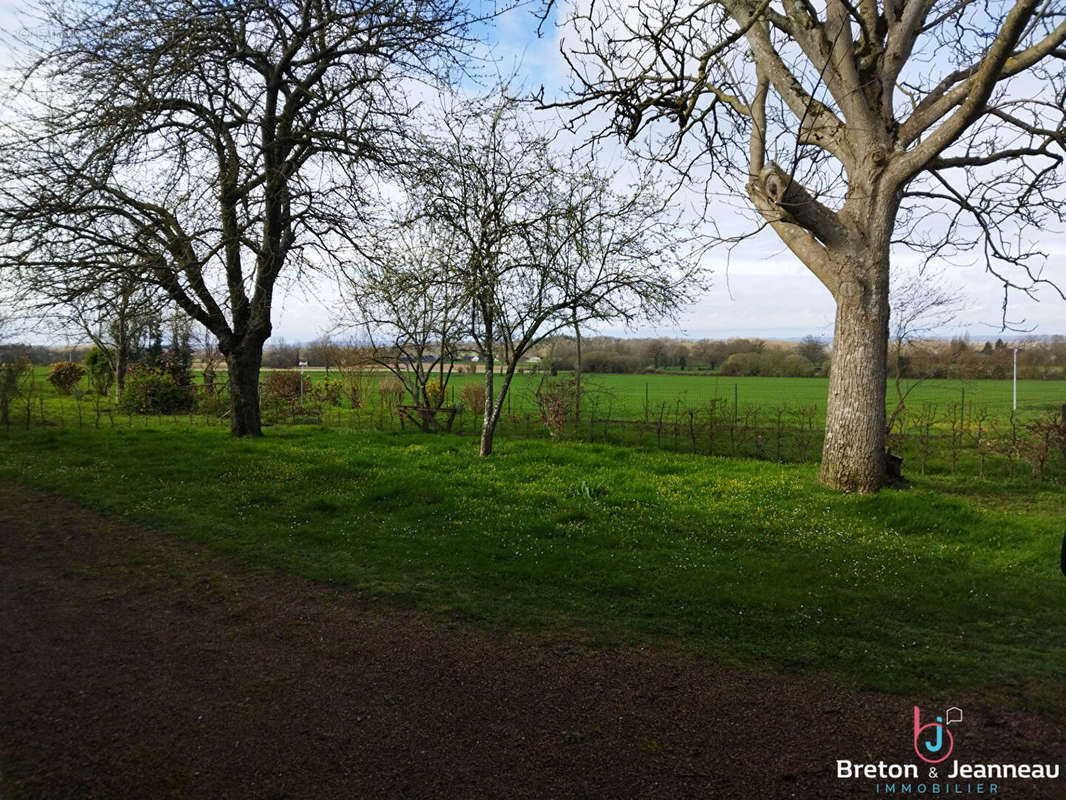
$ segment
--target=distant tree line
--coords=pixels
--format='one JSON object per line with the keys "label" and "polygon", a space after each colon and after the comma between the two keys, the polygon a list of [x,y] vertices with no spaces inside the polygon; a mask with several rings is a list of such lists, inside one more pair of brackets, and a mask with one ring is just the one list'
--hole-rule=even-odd
{"label": "distant tree line", "polygon": [[[744,338],[685,340],[669,338],[625,338],[605,336],[586,336],[582,356],[582,370],[588,373],[635,374],[659,371],[697,373],[708,372],[736,376],[793,377],[826,376],[831,359],[828,347],[811,335],[798,342]],[[1013,374],[1013,348],[1018,347],[1018,377],[1024,379],[1066,379],[1066,335],[1008,341],[999,339],[976,343],[964,338],[919,340],[904,345],[900,371],[893,362],[887,366],[890,377],[957,379],[1009,379]],[[276,338],[264,348],[263,366],[272,369],[297,368],[301,361],[312,367],[331,368],[335,365],[338,342],[325,335],[305,343]],[[83,361],[92,348],[88,343],[66,346],[17,343],[0,343],[0,362],[24,357],[37,367],[61,361]],[[571,371],[576,367],[576,343],[573,336],[557,336],[535,348],[528,363],[544,370]],[[151,340],[139,342],[131,361],[138,362],[162,345],[158,330]],[[470,362],[474,345],[460,346],[459,363]],[[203,354],[197,349],[195,356],[200,360]]]}
{"label": "distant tree line", "polygon": [[903,349],[900,369],[890,362],[889,373],[894,377],[897,373],[907,378],[1006,379],[1013,375],[1014,347],[1018,348],[1017,361],[1018,377],[1025,379],[1066,379],[1066,336],[1057,335],[1044,339],[1028,339],[1010,342],[999,339],[978,344],[961,337],[948,340],[925,340],[911,343]]}
{"label": "distant tree line", "polygon": [[87,346],[66,347],[30,344],[16,342],[0,344],[0,362],[7,363],[26,358],[33,366],[46,366],[62,360],[81,361],[91,348]]}
{"label": "distant tree line", "polygon": [[[797,343],[745,338],[686,340],[662,337],[652,338],[603,337],[586,337],[582,360],[582,369],[587,372],[632,374],[662,370],[688,372],[717,372],[736,375],[813,375],[827,359],[827,347],[812,335]],[[545,366],[558,370],[572,370],[576,364],[576,343],[572,337],[556,337],[538,352]],[[793,372],[783,372],[782,364],[787,360]],[[802,361],[794,359],[789,360],[789,356],[798,356]]]}
{"label": "distant tree line", "polygon": [[[583,343],[582,370],[587,373],[635,374],[660,371],[693,373],[708,372],[733,376],[792,377],[827,376],[831,359],[828,347],[812,335],[796,342],[744,338],[685,340],[669,338],[625,338],[605,336],[586,336]],[[976,343],[963,338],[917,340],[904,344],[899,370],[894,362],[888,364],[889,377],[972,379],[1004,379],[1012,377],[1013,347],[1018,347],[1018,377],[1025,379],[1066,379],[1066,336],[1058,335],[1042,339],[1032,338],[1009,342],[999,339]],[[301,360],[314,367],[328,367],[335,344],[326,336],[303,344],[278,339],[265,348],[263,366],[271,368],[294,368]],[[530,363],[543,370],[574,371],[578,357],[574,336],[556,336],[534,349]],[[461,352],[473,352],[473,347],[458,346]],[[36,348],[44,354],[51,352],[46,348]]]}

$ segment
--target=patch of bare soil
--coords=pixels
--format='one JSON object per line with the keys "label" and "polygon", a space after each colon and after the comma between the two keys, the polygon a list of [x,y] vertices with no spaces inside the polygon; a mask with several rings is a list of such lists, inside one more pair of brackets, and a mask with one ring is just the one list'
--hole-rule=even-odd
{"label": "patch of bare soil", "polygon": [[[905,698],[863,691],[822,679],[746,672],[692,656],[655,649],[595,650],[582,645],[515,638],[368,601],[356,594],[275,571],[257,570],[152,530],[127,524],[13,484],[2,484],[0,502],[0,796],[13,798],[873,798],[875,781],[837,779],[835,759],[912,763],[912,706],[924,700],[931,715],[944,698]],[[1062,722],[970,700],[955,749],[968,762],[1044,762],[1063,758]],[[1066,781],[1000,781],[998,796],[1012,798],[1065,797]]]}

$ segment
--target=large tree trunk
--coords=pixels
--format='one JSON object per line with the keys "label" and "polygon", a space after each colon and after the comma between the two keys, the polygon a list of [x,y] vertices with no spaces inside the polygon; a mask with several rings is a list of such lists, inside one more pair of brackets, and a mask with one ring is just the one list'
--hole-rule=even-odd
{"label": "large tree trunk", "polygon": [[843,280],[836,294],[837,305],[824,445],[820,473],[820,481],[829,487],[849,492],[874,493],[884,484],[886,475],[886,363],[889,313],[888,292],[888,252],[884,256],[871,259]]}
{"label": "large tree trunk", "polygon": [[[884,185],[885,149],[872,139],[863,158],[850,169],[848,199],[838,212],[827,207],[775,163],[764,164],[764,141],[753,134],[751,180],[747,187],[753,204],[793,252],[832,293],[837,305],[824,443],[819,480],[829,487],[848,492],[875,493],[886,483],[886,366],[889,314],[888,294],[891,240],[900,199],[899,185]],[[756,130],[765,129],[765,108],[756,107]],[[763,81],[760,88],[765,94],[767,83]]]}
{"label": "large tree trunk", "polygon": [[259,395],[259,379],[262,357],[262,344],[242,344],[225,354],[228,372],[228,384],[231,406],[231,435],[239,437],[250,436],[262,436]]}

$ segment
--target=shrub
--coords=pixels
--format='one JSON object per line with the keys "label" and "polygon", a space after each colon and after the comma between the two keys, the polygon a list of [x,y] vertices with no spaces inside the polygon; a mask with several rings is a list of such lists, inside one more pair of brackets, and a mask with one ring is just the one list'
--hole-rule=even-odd
{"label": "shrub", "polygon": [[24,384],[31,375],[31,364],[28,358],[23,357],[13,361],[0,363],[0,424],[8,425],[10,421],[9,412],[12,401],[22,393]]}
{"label": "shrub", "polygon": [[114,374],[109,361],[104,351],[98,347],[94,347],[85,355],[84,362],[91,386],[100,395],[107,395],[114,383]]}
{"label": "shrub", "polygon": [[200,400],[199,407],[199,412],[206,415],[220,415],[229,410],[229,406],[226,395],[222,391],[214,390],[209,391],[205,391]]}
{"label": "shrub", "polygon": [[127,373],[123,391],[117,406],[123,413],[160,414],[183,412],[191,410],[195,404],[195,398],[189,387],[181,385],[172,373],[142,364],[131,368]]}
{"label": "shrub", "polygon": [[288,401],[294,400],[299,401],[301,397],[305,397],[311,393],[311,382],[303,375],[297,371],[285,370],[265,371],[262,383],[262,394],[264,399],[271,398],[278,398]]}
{"label": "shrub", "polygon": [[586,352],[582,361],[582,371],[591,373],[635,374],[639,372],[644,365],[642,359],[636,355],[621,353],[610,350],[600,349]]}
{"label": "shrub", "polygon": [[368,401],[373,380],[373,373],[367,370],[346,368],[341,368],[341,382],[351,408],[356,409],[362,408]]}
{"label": "shrub", "polygon": [[476,383],[471,383],[464,385],[461,389],[461,398],[464,407],[477,415],[483,415],[485,408],[485,397],[484,386]]}
{"label": "shrub", "polygon": [[316,402],[327,405],[336,406],[340,405],[343,388],[341,380],[331,380],[327,372],[322,383],[314,386],[313,385],[312,394]]}
{"label": "shrub", "polygon": [[[576,362],[573,357],[554,357],[546,365],[549,371],[556,373],[560,371],[574,371]],[[588,369],[588,362],[586,358],[583,368]]]}
{"label": "shrub", "polygon": [[579,392],[576,381],[572,378],[561,378],[544,382],[537,391],[535,396],[540,413],[542,422],[548,430],[551,437],[556,438],[562,433],[567,423],[575,414]]}
{"label": "shrub", "polygon": [[759,374],[759,354],[754,352],[748,352],[746,353],[735,353],[729,356],[723,364],[720,371],[722,375],[733,376],[753,376]]}
{"label": "shrub", "polygon": [[813,376],[816,370],[815,366],[809,359],[802,355],[798,354],[789,354],[784,359],[781,366],[782,375],[786,377],[808,377]]}
{"label": "shrub", "polygon": [[402,404],[404,393],[404,388],[402,383],[397,379],[393,377],[385,377],[378,380],[378,391],[381,408],[384,410],[395,410],[398,406]]}
{"label": "shrub", "polygon": [[443,404],[444,398],[444,387],[439,380],[432,380],[427,382],[424,388],[424,392],[428,407],[433,408],[438,408]]}
{"label": "shrub", "polygon": [[70,394],[74,388],[86,373],[85,368],[79,364],[67,361],[54,364],[47,379],[55,388],[58,394],[66,396]]}
{"label": "shrub", "polygon": [[784,364],[786,357],[786,353],[780,349],[774,348],[767,348],[758,354],[758,368],[757,375],[765,377],[783,377],[786,375]]}
{"label": "shrub", "polygon": [[298,371],[282,370],[264,372],[261,389],[261,401],[263,405],[276,413],[287,412],[293,415],[304,399],[311,396],[312,390],[310,381]]}

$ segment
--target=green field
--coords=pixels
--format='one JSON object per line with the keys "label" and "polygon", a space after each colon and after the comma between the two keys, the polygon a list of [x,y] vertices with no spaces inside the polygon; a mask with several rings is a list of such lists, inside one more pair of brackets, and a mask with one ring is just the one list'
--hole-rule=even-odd
{"label": "green field", "polygon": [[[828,378],[788,378],[734,377],[691,373],[638,375],[586,374],[583,378],[585,411],[598,417],[623,420],[654,420],[661,412],[666,420],[683,410],[704,409],[713,402],[732,408],[735,401],[741,408],[759,408],[769,413],[779,408],[814,407],[817,425],[823,425],[828,391]],[[928,403],[942,410],[965,403],[967,408],[985,408],[994,416],[1005,418],[1011,413],[1013,387],[1010,380],[977,380],[939,379],[921,382],[907,399],[908,408],[916,409]],[[1019,380],[1018,385],[1018,414],[1024,418],[1066,406],[1066,381]],[[532,413],[537,410],[534,394],[543,379],[541,375],[524,373],[514,377],[510,394],[510,411],[515,414]],[[49,368],[39,366],[35,371],[37,390],[48,408],[61,409],[55,403],[60,400],[45,379]],[[484,375],[454,374],[449,382],[450,402],[458,401],[462,385],[484,382]],[[887,406],[890,411],[896,404],[895,385],[890,381],[887,388]],[[327,374],[322,370],[311,370],[306,373],[311,382],[321,383]],[[376,393],[372,392],[367,397],[371,409],[377,403]],[[226,373],[218,372],[215,382],[224,383]],[[70,407],[72,399],[61,400]],[[497,375],[497,389],[502,377]]]}
{"label": "green field", "polygon": [[[659,375],[585,374],[582,379],[586,396],[583,402],[589,412],[612,419],[633,420],[654,419],[662,410],[668,418],[679,409],[704,409],[713,401],[732,407],[735,401],[741,408],[756,407],[770,411],[780,407],[812,406],[817,408],[817,423],[823,426],[829,382],[827,378],[732,377],[701,373]],[[907,405],[913,408],[930,403],[944,410],[952,405],[987,409],[994,415],[1008,417],[1012,407],[1013,386],[1011,380],[980,380],[937,379],[920,382],[907,399]],[[1022,418],[1066,405],[1066,380],[1018,380],[1018,413]],[[536,412],[534,393],[543,380],[550,380],[538,374],[520,373],[514,377],[511,389],[511,411],[515,413]],[[457,400],[462,386],[472,383],[483,384],[484,374],[454,374],[449,383],[452,399]],[[896,390],[893,380],[887,383],[886,407],[891,410],[896,406]],[[308,371],[307,375],[313,382],[322,382],[324,371]],[[503,377],[496,377],[497,390]]]}
{"label": "green field", "polygon": [[[678,409],[704,408],[715,399],[731,406],[736,400],[740,407],[755,406],[769,411],[778,407],[817,406],[818,424],[823,425],[829,384],[827,378],[787,378],[733,377],[710,375],[606,375],[592,374],[582,377],[588,394],[586,404],[604,416],[616,419],[644,419],[646,405],[649,418],[655,418],[662,409],[668,417]],[[929,403],[944,408],[957,403],[986,408],[996,415],[1009,416],[1012,404],[1012,383],[1008,380],[981,380],[967,381],[942,379],[922,382],[908,398],[907,405],[914,407]],[[1023,380],[1018,382],[1018,410],[1023,417],[1066,404],[1066,381]],[[540,380],[537,376],[522,375],[515,378],[512,406],[515,411],[535,411],[533,394]],[[453,378],[457,387],[474,380],[481,381],[483,376],[461,375]],[[895,385],[888,382],[887,407],[891,410],[896,404]]]}
{"label": "green field", "polygon": [[536,634],[575,636],[602,642],[673,642],[729,661],[848,676],[870,686],[901,692],[949,687],[1016,692],[1031,699],[1060,697],[1066,666],[1066,580],[1057,571],[1066,500],[1060,486],[941,477],[918,479],[912,488],[871,497],[842,496],[818,486],[814,467],[545,440],[503,440],[492,459],[478,459],[468,437],[341,430],[317,426],[274,427],[262,440],[232,440],[221,427],[174,426],[156,418],[131,429],[34,427],[0,430],[0,478],[19,481],[265,564],[356,588],[392,603],[413,604],[443,615]]}

